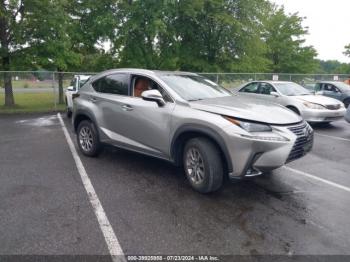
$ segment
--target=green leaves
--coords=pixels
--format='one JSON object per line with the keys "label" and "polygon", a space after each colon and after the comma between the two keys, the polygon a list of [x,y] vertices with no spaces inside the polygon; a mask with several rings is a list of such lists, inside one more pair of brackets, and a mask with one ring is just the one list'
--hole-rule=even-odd
{"label": "green leaves", "polygon": [[304,46],[305,41],[304,37],[308,30],[301,25],[304,19],[296,14],[298,13],[287,15],[283,8],[279,8],[273,7],[267,14],[267,18],[265,21],[264,36],[268,48],[267,57],[272,62],[271,71],[278,73],[278,72],[299,73],[309,73],[314,71],[317,65],[315,59],[317,52],[312,46]]}
{"label": "green leaves", "polygon": [[[12,69],[28,69],[45,68],[51,70],[98,71],[113,67],[136,67],[156,69],[198,71],[255,72],[311,72],[316,68],[317,62],[315,62],[316,51],[312,46],[305,46],[305,36],[307,29],[302,26],[303,18],[296,14],[286,14],[283,8],[279,8],[265,0],[106,0],[72,0],[0,0],[0,18],[3,22],[0,26],[8,29],[8,48],[1,44],[1,55],[7,50],[13,62]],[[345,52],[350,55],[350,48]]]}
{"label": "green leaves", "polygon": [[344,54],[350,57],[350,44],[346,46],[345,45],[345,50]]}

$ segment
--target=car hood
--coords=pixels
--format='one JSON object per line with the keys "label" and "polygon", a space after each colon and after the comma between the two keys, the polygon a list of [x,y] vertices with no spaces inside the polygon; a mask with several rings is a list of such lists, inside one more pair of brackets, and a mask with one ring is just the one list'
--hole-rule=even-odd
{"label": "car hood", "polygon": [[190,106],[195,109],[209,112],[222,115],[234,117],[247,120],[271,124],[282,125],[292,124],[300,122],[302,120],[300,116],[297,115],[291,111],[277,104],[269,103],[259,99],[244,97],[246,96],[234,95],[236,96],[231,96],[216,98],[206,99],[198,101],[190,102]]}
{"label": "car hood", "polygon": [[328,97],[321,95],[305,95],[303,96],[293,96],[296,98],[300,100],[306,101],[307,102],[314,103],[322,105],[336,105],[341,103],[338,100]]}

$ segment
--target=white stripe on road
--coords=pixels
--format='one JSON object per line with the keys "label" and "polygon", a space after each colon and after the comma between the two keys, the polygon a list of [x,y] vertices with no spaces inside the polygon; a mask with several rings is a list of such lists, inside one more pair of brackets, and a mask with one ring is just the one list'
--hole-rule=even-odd
{"label": "white stripe on road", "polygon": [[315,134],[321,136],[334,139],[337,140],[345,141],[350,142],[350,139],[342,138],[343,137],[331,136],[318,133],[315,132]]}
{"label": "white stripe on road", "polygon": [[285,166],[281,167],[283,168],[290,171],[306,177],[322,182],[329,185],[345,191],[350,192],[350,188],[336,183],[330,181],[313,175],[307,173],[302,171],[298,170]]}
{"label": "white stripe on road", "polygon": [[97,195],[80,158],[64,123],[60,113],[57,114],[57,115],[63,130],[66,139],[70,149],[79,173],[91,204],[106,242],[109,251],[112,258],[113,262],[126,261],[123,251],[105,212]]}

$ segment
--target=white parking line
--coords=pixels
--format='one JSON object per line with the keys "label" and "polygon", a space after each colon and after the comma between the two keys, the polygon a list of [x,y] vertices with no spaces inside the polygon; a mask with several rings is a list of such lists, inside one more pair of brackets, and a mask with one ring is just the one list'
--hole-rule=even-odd
{"label": "white parking line", "polygon": [[343,137],[331,136],[318,133],[315,132],[315,134],[321,136],[334,139],[337,140],[345,141],[350,142],[350,139],[342,138]]}
{"label": "white parking line", "polygon": [[97,195],[79,156],[64,123],[60,113],[57,114],[57,115],[63,130],[66,139],[70,149],[75,162],[77,168],[82,180],[83,184],[88,196],[90,202],[92,206],[102,232],[104,237],[109,251],[113,261],[115,262],[126,261],[123,251],[105,212]]}
{"label": "white parking line", "polygon": [[281,168],[283,168],[290,171],[306,177],[322,182],[329,185],[345,191],[350,192],[350,188],[333,182],[316,176],[312,175],[302,171],[298,170],[285,166]]}

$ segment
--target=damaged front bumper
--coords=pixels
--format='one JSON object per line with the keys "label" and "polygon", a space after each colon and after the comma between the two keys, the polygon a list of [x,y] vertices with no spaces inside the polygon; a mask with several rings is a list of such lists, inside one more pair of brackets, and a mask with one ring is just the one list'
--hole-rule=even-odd
{"label": "damaged front bumper", "polygon": [[[249,177],[257,176],[278,168],[289,162],[293,161],[304,156],[306,154],[311,151],[313,144],[313,131],[309,124],[304,121],[298,124],[283,126],[272,126],[273,132],[286,139],[279,141],[260,139],[234,134],[230,134],[227,143],[233,169],[229,174],[230,179],[239,179]],[[229,133],[229,129],[225,131]]]}

